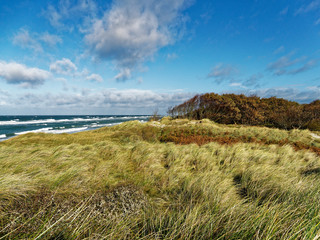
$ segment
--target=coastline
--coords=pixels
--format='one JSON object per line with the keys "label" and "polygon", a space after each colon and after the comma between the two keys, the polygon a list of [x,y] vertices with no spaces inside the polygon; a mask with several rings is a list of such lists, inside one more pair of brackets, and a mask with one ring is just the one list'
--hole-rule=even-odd
{"label": "coastline", "polygon": [[0,116],[0,141],[3,141],[19,135],[30,133],[45,133],[54,134],[73,133],[97,129],[102,127],[111,126],[127,121],[136,120],[142,121],[146,121],[151,117],[148,115],[69,115],[59,115],[37,116],[29,115],[31,116]]}

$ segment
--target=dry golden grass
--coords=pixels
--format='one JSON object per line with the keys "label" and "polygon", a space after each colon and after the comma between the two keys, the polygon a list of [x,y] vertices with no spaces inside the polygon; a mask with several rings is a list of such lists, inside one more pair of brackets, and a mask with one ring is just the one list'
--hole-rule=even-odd
{"label": "dry golden grass", "polygon": [[[52,135],[48,134],[30,134],[22,135],[0,143],[0,239],[181,239],[316,239],[320,232],[320,158],[311,148],[320,148],[320,140],[313,138],[308,130],[293,130],[289,131],[260,127],[226,126],[213,123],[208,120],[196,121],[164,119],[159,122],[140,123],[136,121],[123,123],[117,126],[73,134]],[[179,137],[183,132],[183,139],[192,136],[213,138],[207,143],[176,144],[163,140],[170,136]],[[215,140],[224,136],[241,141],[223,143]],[[310,147],[296,148],[295,143]]]}

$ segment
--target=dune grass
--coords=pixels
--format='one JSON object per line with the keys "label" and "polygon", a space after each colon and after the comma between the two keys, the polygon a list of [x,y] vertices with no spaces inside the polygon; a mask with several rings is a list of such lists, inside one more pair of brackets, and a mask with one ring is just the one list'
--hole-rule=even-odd
{"label": "dune grass", "polygon": [[0,239],[318,239],[320,235],[320,160],[319,154],[320,140],[313,137],[309,130],[293,130],[289,131],[259,127],[247,127],[236,125],[221,125],[208,121],[172,120],[165,118],[158,122],[142,123],[135,121],[101,129],[73,134],[25,134],[0,143]]}

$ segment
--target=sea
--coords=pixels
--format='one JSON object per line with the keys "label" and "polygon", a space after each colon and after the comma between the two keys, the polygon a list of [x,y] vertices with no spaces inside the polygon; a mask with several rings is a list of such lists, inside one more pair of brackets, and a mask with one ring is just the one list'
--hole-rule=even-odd
{"label": "sea", "polygon": [[34,133],[51,133],[55,134],[68,133],[73,133],[83,131],[91,130],[103,127],[109,126],[113,126],[119,124],[123,122],[135,120],[142,122],[149,121],[147,120],[151,117],[147,115],[57,115],[47,116],[36,115],[32,116],[0,116],[0,141],[2,141],[19,135],[33,132]]}

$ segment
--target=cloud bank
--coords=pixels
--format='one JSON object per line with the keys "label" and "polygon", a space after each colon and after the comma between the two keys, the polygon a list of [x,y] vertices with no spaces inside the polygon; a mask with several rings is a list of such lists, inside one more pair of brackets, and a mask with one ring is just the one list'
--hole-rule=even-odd
{"label": "cloud bank", "polygon": [[13,112],[20,108],[36,109],[38,111],[48,111],[52,113],[85,114],[91,113],[111,114],[115,114],[114,110],[118,114],[152,114],[153,110],[157,108],[163,113],[167,112],[168,107],[179,104],[195,95],[192,93],[177,92],[161,93],[149,90],[128,89],[124,90],[112,89],[103,89],[99,91],[88,89],[84,89],[80,92],[76,93],[45,93],[41,94],[31,93],[26,93],[21,95],[15,96],[10,95],[0,99],[1,100],[8,105],[1,106],[9,108]]}

